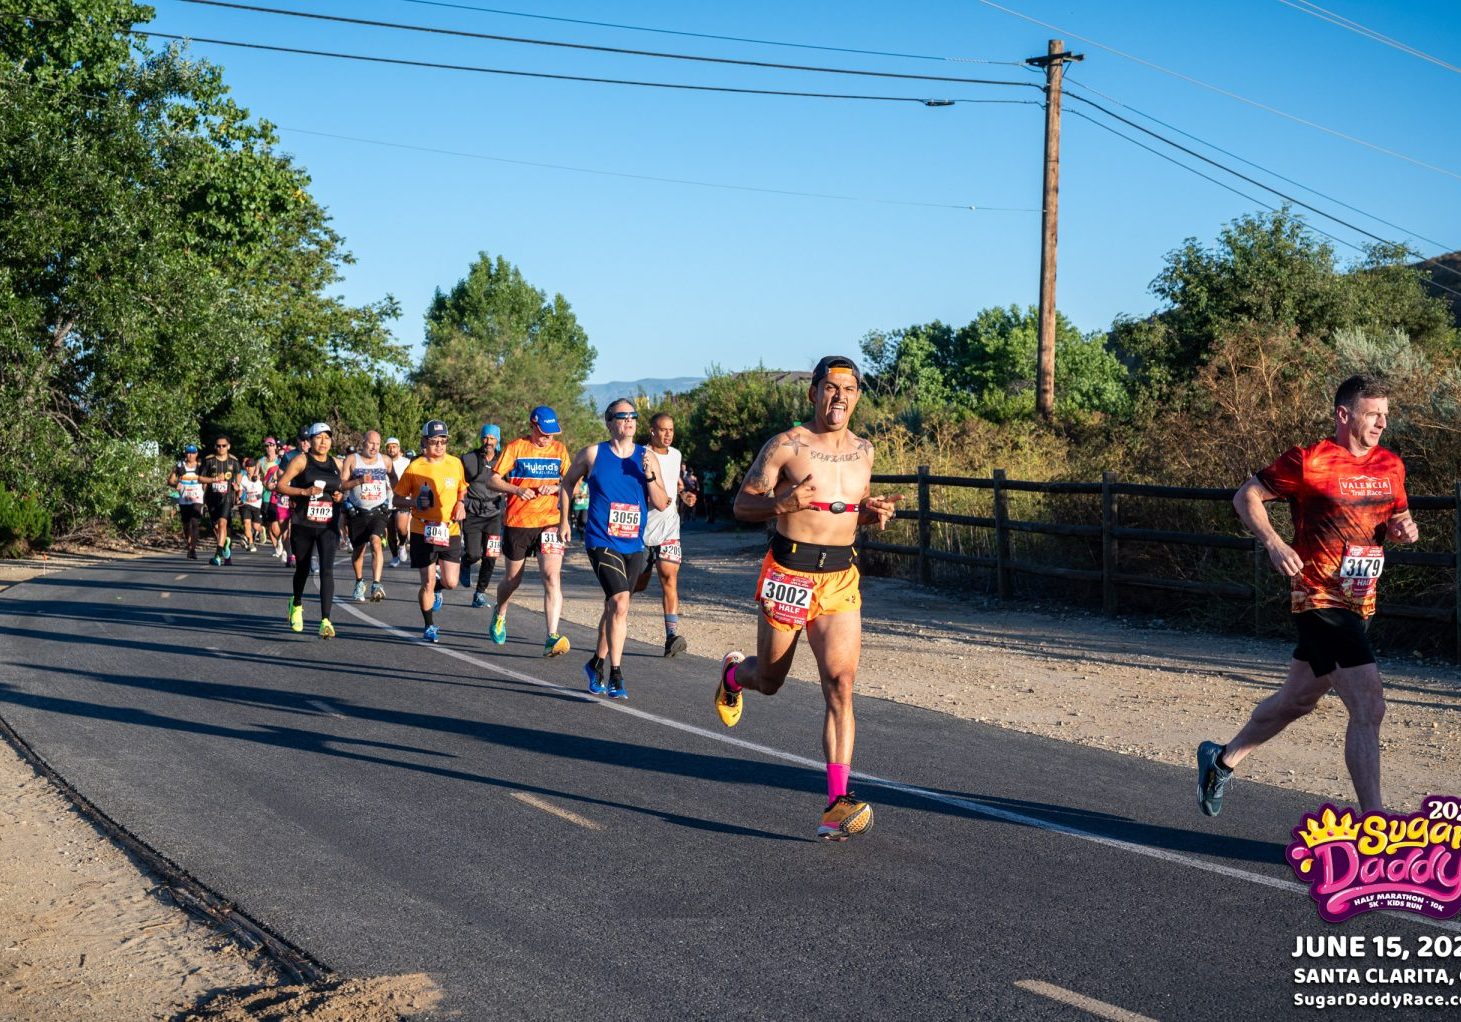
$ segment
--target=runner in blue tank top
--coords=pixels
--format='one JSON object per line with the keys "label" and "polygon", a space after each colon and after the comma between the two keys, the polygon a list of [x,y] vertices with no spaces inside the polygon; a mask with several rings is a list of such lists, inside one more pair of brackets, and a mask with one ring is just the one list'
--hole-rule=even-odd
{"label": "runner in blue tank top", "polygon": [[[586,551],[606,597],[599,625],[596,652],[585,666],[589,692],[627,699],[621,667],[630,596],[646,560],[643,531],[649,507],[662,510],[671,503],[655,452],[633,442],[638,417],[632,402],[622,398],[609,404],[604,415],[611,439],[579,450],[560,486],[560,534],[567,543],[570,533],[571,495],[579,479],[587,477],[590,498],[585,529]],[[605,659],[610,667],[607,686],[604,677]]]}

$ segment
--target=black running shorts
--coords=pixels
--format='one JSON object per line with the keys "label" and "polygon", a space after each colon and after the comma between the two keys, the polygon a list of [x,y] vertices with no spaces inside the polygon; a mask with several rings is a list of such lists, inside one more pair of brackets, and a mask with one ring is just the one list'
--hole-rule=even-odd
{"label": "black running shorts", "polygon": [[410,537],[409,549],[411,566],[418,569],[432,566],[438,562],[453,563],[460,563],[462,554],[462,543],[460,535],[452,536],[447,546],[438,546],[427,543],[424,536],[413,532]]}
{"label": "black running shorts", "polygon": [[1316,677],[1323,677],[1337,668],[1350,668],[1375,663],[1376,658],[1367,634],[1368,620],[1348,609],[1326,608],[1301,612],[1293,616],[1299,639],[1292,658],[1308,663]]}
{"label": "black running shorts", "polygon": [[[546,532],[557,533],[556,526],[532,527],[506,526],[503,531],[502,548],[503,557],[510,562],[525,560],[528,556],[542,553],[542,535]],[[561,549],[551,552],[549,556],[562,556]]]}
{"label": "black running shorts", "polygon": [[372,537],[385,537],[387,522],[389,515],[388,509],[381,508],[375,510],[346,513],[349,538],[351,545],[358,548],[368,546]]}
{"label": "black running shorts", "polygon": [[635,583],[644,571],[647,554],[643,549],[633,554],[624,554],[609,548],[587,548],[587,554],[596,576],[607,597],[632,591]]}

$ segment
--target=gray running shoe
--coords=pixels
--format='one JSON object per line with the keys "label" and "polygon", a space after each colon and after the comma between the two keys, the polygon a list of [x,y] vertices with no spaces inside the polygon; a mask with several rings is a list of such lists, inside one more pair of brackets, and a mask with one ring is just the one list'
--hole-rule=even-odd
{"label": "gray running shoe", "polygon": [[678,634],[666,637],[663,656],[667,657],[674,657],[686,651],[688,647],[687,641],[681,636]]}
{"label": "gray running shoe", "polygon": [[364,579],[360,579],[355,582],[352,594],[352,600],[355,602],[365,602],[367,598],[367,584]]}
{"label": "gray running shoe", "polygon": [[373,582],[370,587],[369,598],[371,602],[382,602],[385,598],[385,591],[381,583],[377,582]]}
{"label": "gray running shoe", "polygon": [[1203,741],[1197,749],[1198,788],[1198,805],[1203,814],[1212,817],[1220,814],[1226,787],[1231,779],[1233,771],[1222,767],[1218,761],[1224,747],[1212,741]]}

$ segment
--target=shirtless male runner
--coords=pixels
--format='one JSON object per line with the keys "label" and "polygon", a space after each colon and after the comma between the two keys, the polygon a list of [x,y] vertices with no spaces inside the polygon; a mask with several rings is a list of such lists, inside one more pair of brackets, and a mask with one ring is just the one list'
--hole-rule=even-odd
{"label": "shirtless male runner", "polygon": [[[1380,728],[1385,711],[1382,680],[1367,633],[1385,558],[1385,543],[1415,543],[1419,531],[1409,512],[1403,461],[1378,443],[1388,423],[1388,389],[1378,377],[1354,376],[1340,384],[1334,400],[1334,435],[1307,447],[1294,447],[1248,479],[1233,497],[1239,518],[1265,547],[1275,570],[1291,579],[1291,611],[1298,638],[1282,687],[1255,707],[1243,728],[1225,746],[1206,740],[1197,749],[1199,809],[1207,816],[1218,816],[1234,769],[1247,755],[1313,709],[1332,687],[1349,712],[1344,758],[1363,812],[1381,811]],[[1280,499],[1289,500],[1295,533],[1292,545],[1285,543],[1272,526],[1264,503]]]}
{"label": "shirtless male runner", "polygon": [[734,515],[743,522],[775,522],[775,530],[757,582],[756,598],[760,606],[756,656],[747,659],[739,652],[726,653],[714,702],[724,725],[735,726],[743,711],[743,688],[774,696],[788,676],[798,638],[804,629],[818,666],[825,706],[823,738],[829,800],[818,829],[819,838],[840,841],[871,828],[873,809],[848,791],[854,740],[853,690],[861,643],[859,576],[854,545],[859,524],[885,527],[900,496],[870,497],[874,447],[847,428],[860,395],[861,374],[851,358],[829,355],[816,364],[808,394],[814,409],[813,422],[780,433],[765,444],[742,484],[734,503]]}

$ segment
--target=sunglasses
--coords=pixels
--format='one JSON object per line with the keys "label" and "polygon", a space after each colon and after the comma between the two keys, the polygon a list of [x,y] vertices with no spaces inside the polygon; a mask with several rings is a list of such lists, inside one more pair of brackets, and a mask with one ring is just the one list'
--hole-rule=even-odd
{"label": "sunglasses", "polygon": [[612,413],[609,418],[616,421],[631,420],[637,420],[639,417],[637,413],[631,412],[619,412],[617,413]]}
{"label": "sunglasses", "polygon": [[423,444],[431,444],[438,443],[445,444],[448,438],[444,437],[433,437],[431,438],[427,438],[423,440]]}
{"label": "sunglasses", "polygon": [[218,450],[227,449],[230,445],[226,443],[219,443],[215,445],[215,449],[220,449]]}

